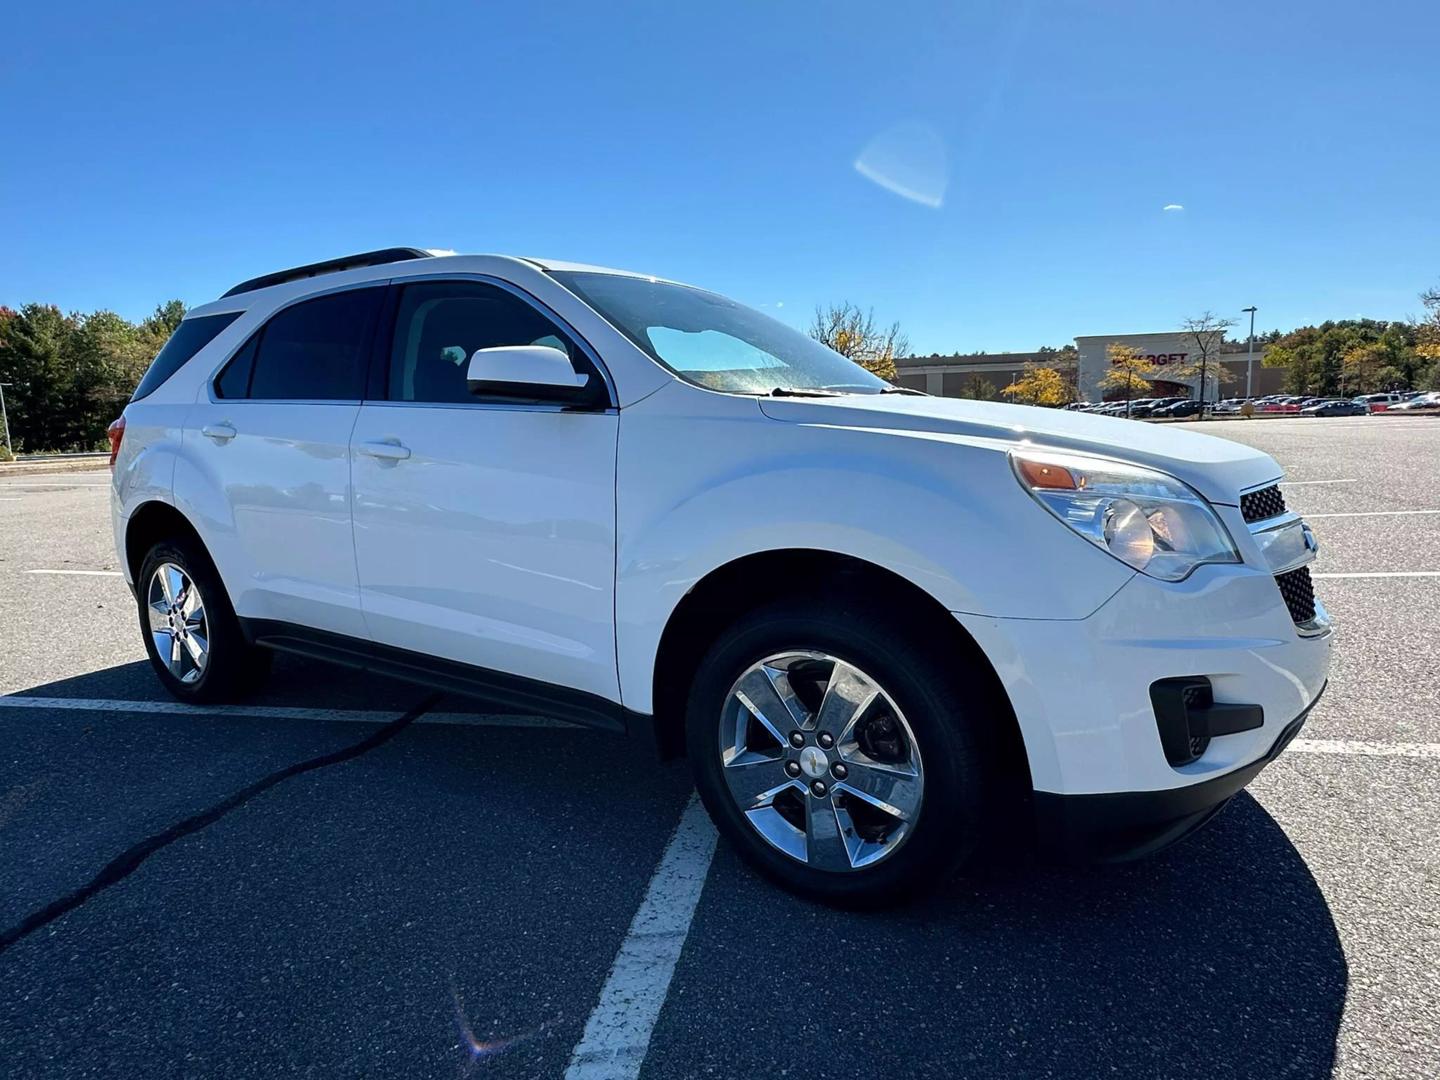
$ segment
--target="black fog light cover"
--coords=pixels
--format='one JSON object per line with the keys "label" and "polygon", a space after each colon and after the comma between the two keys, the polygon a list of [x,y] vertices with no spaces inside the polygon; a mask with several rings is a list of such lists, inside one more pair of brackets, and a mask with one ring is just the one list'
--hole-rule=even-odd
{"label": "black fog light cover", "polygon": [[1204,676],[1164,678],[1150,685],[1150,695],[1162,746],[1167,760],[1174,768],[1190,763],[1201,757],[1208,748],[1213,737],[1262,728],[1264,721],[1263,707],[1257,704],[1214,703],[1211,682]]}

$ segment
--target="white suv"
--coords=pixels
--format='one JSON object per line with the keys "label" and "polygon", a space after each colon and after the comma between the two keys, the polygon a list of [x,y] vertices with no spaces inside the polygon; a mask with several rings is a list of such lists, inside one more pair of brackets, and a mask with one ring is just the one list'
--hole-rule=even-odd
{"label": "white suv", "polygon": [[191,312],[154,362],[114,430],[114,535],[156,674],[185,701],[215,701],[255,689],[271,650],[287,650],[483,696],[496,705],[654,737],[663,755],[688,754],[699,791],[721,831],[759,868],[794,890],[836,902],[878,902],[940,876],[1023,816],[1052,847],[1109,858],[1153,850],[1202,823],[1284,747],[1323,688],[1330,659],[1330,622],[1310,589],[1313,536],[1279,494],[1280,467],[1267,455],[1222,439],[1071,412],[929,397],[892,386],[783,324],[712,293],[645,276],[548,261],[392,249],[258,278]]}

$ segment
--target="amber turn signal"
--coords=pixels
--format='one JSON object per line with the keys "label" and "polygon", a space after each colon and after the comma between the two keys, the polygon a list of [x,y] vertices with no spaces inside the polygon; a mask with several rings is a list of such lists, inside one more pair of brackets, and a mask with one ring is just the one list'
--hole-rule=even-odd
{"label": "amber turn signal", "polygon": [[1046,464],[1022,458],[1018,460],[1018,469],[1025,482],[1034,489],[1045,489],[1079,490],[1080,485],[1069,470],[1058,465]]}

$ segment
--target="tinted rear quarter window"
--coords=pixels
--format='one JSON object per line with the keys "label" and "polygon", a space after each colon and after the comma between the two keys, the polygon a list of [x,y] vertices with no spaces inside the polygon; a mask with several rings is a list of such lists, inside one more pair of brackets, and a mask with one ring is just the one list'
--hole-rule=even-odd
{"label": "tinted rear quarter window", "polygon": [[226,399],[242,399],[247,396],[254,357],[260,336],[257,332],[233,355],[215,381],[214,388],[216,397]]}
{"label": "tinted rear quarter window", "polygon": [[150,394],[167,380],[237,318],[240,313],[234,312],[185,319],[166,342],[138,384],[130,400],[137,401]]}
{"label": "tinted rear quarter window", "polygon": [[[247,396],[253,399],[358,401],[363,397],[368,346],[384,289],[371,287],[327,295],[298,303],[277,313],[263,328],[256,348]],[[225,388],[225,397],[230,397],[230,387]]]}

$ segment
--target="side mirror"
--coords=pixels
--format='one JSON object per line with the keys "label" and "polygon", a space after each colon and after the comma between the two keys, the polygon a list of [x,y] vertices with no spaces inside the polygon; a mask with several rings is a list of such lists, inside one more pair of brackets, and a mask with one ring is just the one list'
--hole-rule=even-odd
{"label": "side mirror", "polygon": [[575,372],[566,353],[552,346],[526,345],[478,349],[470,358],[467,371],[468,390],[473,395],[528,401],[558,402],[576,404],[588,402],[593,396],[590,375]]}

